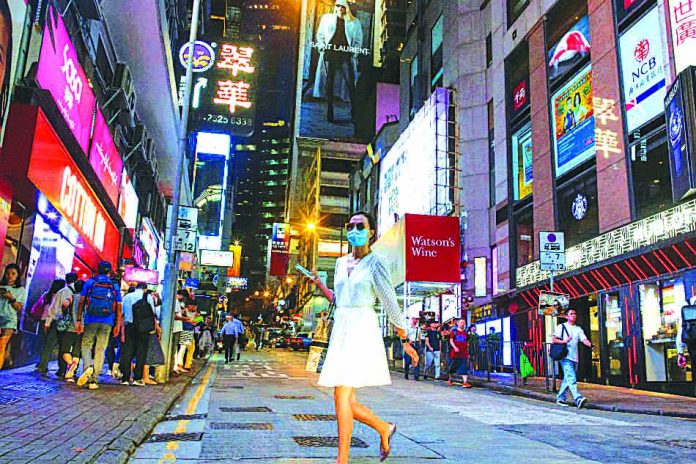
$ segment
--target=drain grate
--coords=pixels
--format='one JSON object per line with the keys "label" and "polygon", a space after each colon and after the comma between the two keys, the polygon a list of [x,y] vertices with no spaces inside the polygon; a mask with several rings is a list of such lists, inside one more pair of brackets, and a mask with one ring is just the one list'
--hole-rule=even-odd
{"label": "drain grate", "polygon": [[271,413],[273,412],[270,408],[266,407],[220,407],[221,412],[237,412],[260,413]]}
{"label": "drain grate", "polygon": [[170,421],[184,420],[188,420],[205,419],[207,416],[207,414],[192,414],[188,415],[171,415],[165,416],[165,420]]}
{"label": "drain grate", "polygon": [[17,397],[13,396],[0,396],[0,405],[10,405],[18,402],[23,400],[24,398]]}
{"label": "drain grate", "polygon": [[[314,436],[300,436],[292,438],[300,447],[321,447],[338,448],[338,437]],[[360,439],[353,437],[351,441],[351,447],[360,448],[367,448],[370,446]]]}
{"label": "drain grate", "polygon": [[301,421],[334,421],[336,418],[336,416],[332,414],[293,414],[292,416],[294,420]]}
{"label": "drain grate", "polygon": [[674,440],[649,440],[653,443],[664,446],[668,447],[677,448],[683,448],[687,449],[696,450],[696,440],[680,440],[676,439]]}
{"label": "drain grate", "polygon": [[26,383],[24,384],[12,384],[2,387],[3,390],[7,390],[16,392],[37,393],[52,393],[58,390],[60,388],[56,385],[54,385],[47,383]]}
{"label": "drain grate", "polygon": [[203,433],[165,433],[161,434],[157,434],[151,435],[147,442],[153,443],[156,442],[179,441],[201,441],[202,439]]}
{"label": "drain grate", "polygon": [[271,423],[237,423],[217,422],[213,422],[209,424],[209,428],[213,430],[273,430],[273,427]]}
{"label": "drain grate", "polygon": [[315,397],[306,395],[305,396],[285,395],[275,395],[274,397],[275,399],[288,400],[311,400],[315,399]]}

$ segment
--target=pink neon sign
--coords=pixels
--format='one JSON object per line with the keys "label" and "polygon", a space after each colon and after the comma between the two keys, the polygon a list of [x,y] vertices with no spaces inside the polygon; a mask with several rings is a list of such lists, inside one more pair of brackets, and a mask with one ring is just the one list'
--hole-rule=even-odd
{"label": "pink neon sign", "polygon": [[159,276],[158,271],[154,270],[132,267],[126,267],[124,274],[124,280],[128,282],[142,282],[150,284],[159,284]]}
{"label": "pink neon sign", "polygon": [[92,143],[89,154],[90,163],[114,204],[118,205],[119,192],[121,185],[121,179],[123,168],[123,162],[113,140],[110,130],[101,111],[97,108],[94,132]]}
{"label": "pink neon sign", "polygon": [[95,98],[86,75],[80,65],[78,55],[60,16],[50,4],[42,41],[37,74],[37,81],[42,88],[48,90],[52,96],[65,120],[85,153],[88,152],[93,113],[95,106]]}

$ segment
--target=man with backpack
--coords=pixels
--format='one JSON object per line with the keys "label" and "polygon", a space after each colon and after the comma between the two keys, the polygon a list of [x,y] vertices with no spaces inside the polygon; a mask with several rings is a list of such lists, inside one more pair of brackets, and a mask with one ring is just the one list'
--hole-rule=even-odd
{"label": "man with backpack", "polygon": [[[103,367],[105,350],[109,341],[109,335],[112,331],[115,338],[118,334],[123,322],[121,304],[122,300],[119,288],[109,277],[112,267],[109,262],[103,261],[98,264],[98,276],[90,279],[84,284],[78,309],[78,320],[76,324],[77,334],[83,334],[82,345],[82,352],[84,363],[84,370],[76,384],[81,387],[88,383],[88,388],[92,390],[98,389],[98,379]],[[84,328],[81,321],[84,313]]]}
{"label": "man with backpack", "polygon": [[556,399],[556,403],[561,406],[567,406],[565,399],[567,390],[570,390],[573,397],[575,406],[579,409],[583,408],[587,404],[587,399],[580,394],[577,387],[577,380],[576,373],[579,361],[578,350],[578,344],[582,343],[588,347],[592,348],[592,343],[586,336],[582,328],[576,325],[577,313],[575,309],[569,309],[566,317],[567,321],[557,326],[554,332],[552,343],[556,345],[565,345],[567,349],[564,357],[560,359],[556,358],[559,361],[563,371],[563,379]]}
{"label": "man with backpack", "polygon": [[122,345],[119,355],[119,366],[123,375],[121,381],[121,385],[130,385],[131,361],[135,356],[136,361],[133,373],[133,386],[145,386],[143,379],[143,367],[146,360],[151,334],[157,330],[157,321],[154,310],[155,306],[153,297],[146,291],[147,287],[146,283],[138,283],[135,290],[123,297],[123,319],[125,326],[125,341]]}
{"label": "man with backpack", "polygon": [[[696,305],[693,304],[694,300],[692,298],[692,304],[682,307],[681,312],[681,323],[678,327],[677,339],[678,359],[677,364],[682,369],[686,369],[687,365],[687,359],[684,353],[686,348],[691,358],[692,372],[696,364],[694,360],[696,357]],[[696,394],[696,381],[694,381],[694,391]]]}

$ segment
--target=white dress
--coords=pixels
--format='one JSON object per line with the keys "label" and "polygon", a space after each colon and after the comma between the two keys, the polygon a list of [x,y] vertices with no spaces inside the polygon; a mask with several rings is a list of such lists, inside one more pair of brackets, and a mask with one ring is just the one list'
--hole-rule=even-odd
{"label": "white dress", "polygon": [[344,386],[358,388],[369,386],[389,385],[391,381],[381,329],[375,307],[378,297],[390,322],[400,328],[405,328],[405,315],[398,303],[385,260],[374,253],[370,253],[357,264],[349,275],[347,267],[348,257],[342,257],[337,260],[334,280],[334,290],[336,301],[336,310],[334,314],[334,323],[327,353],[318,384],[325,387]]}

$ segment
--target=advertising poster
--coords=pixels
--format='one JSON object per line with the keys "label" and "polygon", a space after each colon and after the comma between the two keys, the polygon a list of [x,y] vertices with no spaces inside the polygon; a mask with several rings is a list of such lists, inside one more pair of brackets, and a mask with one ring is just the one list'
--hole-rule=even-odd
{"label": "advertising poster", "polygon": [[301,33],[301,44],[304,50],[303,59],[301,98],[300,136],[307,137],[360,142],[368,142],[374,132],[374,115],[375,111],[373,73],[373,37],[375,0],[307,0],[307,9],[303,13],[303,29]]}
{"label": "advertising poster", "polygon": [[665,88],[666,84],[664,71],[662,39],[658,9],[654,8],[621,36],[619,43],[622,68],[623,92],[625,105],[627,130],[631,132],[662,113],[664,109]]}
{"label": "advertising poster", "polygon": [[651,0],[614,0],[614,10],[617,18],[617,22],[620,23],[630,14],[635,11],[648,1]]}
{"label": "advertising poster", "polygon": [[692,155],[689,150],[690,144],[688,139],[687,122],[684,101],[684,79],[681,75],[670,88],[665,101],[665,114],[669,145],[669,154],[673,200],[678,203],[691,189],[692,185],[690,169],[690,160]]}
{"label": "advertising poster", "polygon": [[591,41],[589,23],[589,16],[584,16],[563,36],[559,42],[552,47],[548,53],[548,80],[552,84],[572,70],[590,53]]}
{"label": "advertising poster", "polygon": [[78,55],[59,12],[49,5],[43,36],[36,79],[41,88],[48,90],[56,103],[63,117],[85,153],[89,153],[89,145],[96,99],[85,73],[80,64]]}
{"label": "advertising poster", "polygon": [[539,298],[538,314],[546,316],[556,316],[565,314],[569,307],[569,297],[567,294],[547,292],[548,291],[541,291]]}
{"label": "advertising poster", "polygon": [[101,111],[97,108],[93,138],[89,154],[89,159],[90,163],[114,205],[118,206],[119,193],[121,186],[121,179],[123,168],[123,162],[114,142],[110,129]]}
{"label": "advertising poster", "polygon": [[513,173],[516,177],[516,182],[513,183],[514,195],[514,200],[522,200],[532,193],[533,173],[533,163],[532,136],[531,125],[527,125],[512,136],[512,151]]}
{"label": "advertising poster", "polygon": [[240,276],[241,270],[242,246],[238,245],[230,245],[229,249],[233,254],[233,265],[227,269],[227,278],[237,278]]}
{"label": "advertising poster", "polygon": [[555,162],[556,176],[559,177],[588,159],[595,155],[595,121],[593,107],[592,78],[591,67],[587,66],[552,96],[551,106],[553,112],[552,125],[553,123]]}
{"label": "advertising poster", "polygon": [[0,0],[0,115],[0,146],[1,146],[4,134],[4,126],[13,90],[13,84],[16,79],[17,64],[27,10],[26,0]]}
{"label": "advertising poster", "polygon": [[274,223],[272,237],[270,241],[270,258],[269,275],[274,276],[285,276],[288,271],[289,254],[290,232],[290,225],[286,223]]}

